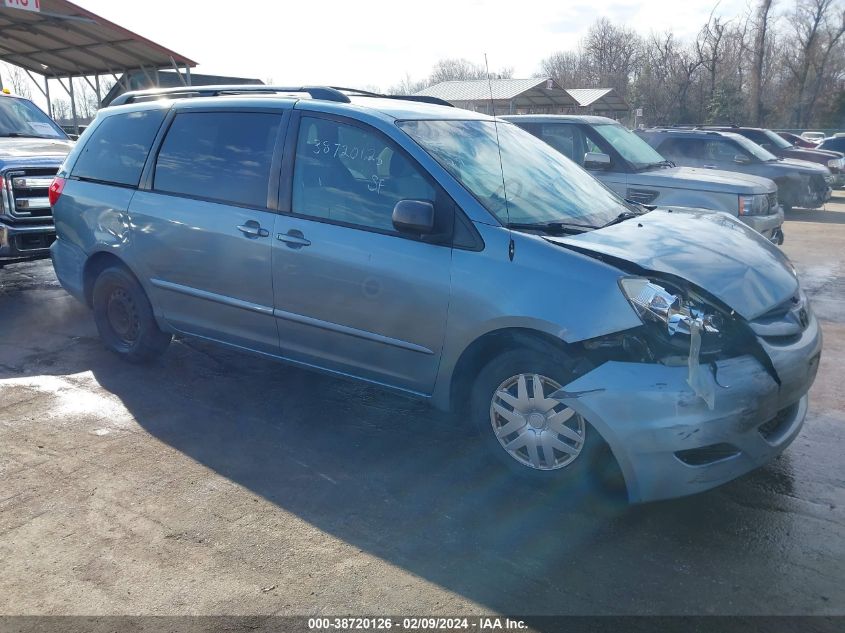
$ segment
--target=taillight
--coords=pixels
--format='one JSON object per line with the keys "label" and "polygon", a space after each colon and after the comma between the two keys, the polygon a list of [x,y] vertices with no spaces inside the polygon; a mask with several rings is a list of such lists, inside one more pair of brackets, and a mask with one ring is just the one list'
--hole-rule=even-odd
{"label": "taillight", "polygon": [[52,182],[48,190],[49,205],[54,206],[62,194],[66,180],[60,177],[55,177]]}

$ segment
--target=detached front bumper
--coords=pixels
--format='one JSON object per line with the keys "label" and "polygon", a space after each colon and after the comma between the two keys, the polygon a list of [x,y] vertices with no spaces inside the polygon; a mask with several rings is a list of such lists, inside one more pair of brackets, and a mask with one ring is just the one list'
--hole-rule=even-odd
{"label": "detached front bumper", "polygon": [[10,224],[0,221],[0,263],[27,260],[48,257],[50,253],[50,247],[55,239],[55,227],[51,224],[32,224],[26,225]]}
{"label": "detached front bumper", "polygon": [[709,365],[699,365],[699,371],[713,373],[717,392],[712,410],[688,385],[689,367],[610,361],[564,387],[567,396],[560,400],[586,418],[608,442],[622,470],[631,502],[644,502],[693,494],[723,484],[765,464],[782,452],[800,432],[808,405],[807,393],[816,376],[821,348],[821,332],[814,316],[797,340],[775,345],[761,342],[775,368],[780,383],[751,355],[715,362],[715,372]]}

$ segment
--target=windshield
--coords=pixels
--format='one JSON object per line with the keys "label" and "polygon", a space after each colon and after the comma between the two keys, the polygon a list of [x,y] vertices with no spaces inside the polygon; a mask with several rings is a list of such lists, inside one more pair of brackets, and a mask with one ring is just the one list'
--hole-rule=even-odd
{"label": "windshield", "polygon": [[620,124],[613,123],[596,125],[592,128],[603,138],[627,161],[636,169],[643,169],[650,166],[662,165],[667,161],[654,149],[638,136]]}
{"label": "windshield", "polygon": [[769,130],[764,130],[764,132],[774,146],[781,149],[787,149],[793,147],[793,144],[784,139],[779,135]]}
{"label": "windshield", "polygon": [[756,143],[739,134],[731,134],[731,138],[737,142],[743,149],[759,160],[766,162],[776,161],[777,157]]}
{"label": "windshield", "polygon": [[30,101],[16,98],[4,98],[0,95],[0,137],[22,137],[45,138],[66,139],[67,137],[64,133],[49,117]]}
{"label": "windshield", "polygon": [[[597,226],[613,220],[620,214],[630,210],[621,199],[574,163],[542,141],[512,124],[487,120],[412,120],[399,122],[399,126],[478,199],[480,203],[503,223],[534,223],[561,222]],[[497,142],[496,126],[501,149],[501,167]],[[507,191],[507,208],[503,193]]]}

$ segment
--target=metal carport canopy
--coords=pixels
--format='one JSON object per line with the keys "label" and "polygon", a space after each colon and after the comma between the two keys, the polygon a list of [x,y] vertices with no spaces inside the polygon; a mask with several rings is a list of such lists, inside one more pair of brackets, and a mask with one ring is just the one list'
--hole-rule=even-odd
{"label": "metal carport canopy", "polygon": [[[3,2],[0,6],[0,59],[35,73],[49,77],[94,76],[132,70],[152,70],[170,67],[196,67],[196,62],[65,0],[40,0],[40,10],[26,10],[19,8],[11,8],[8,4],[26,4],[22,2]],[[34,0],[28,0],[28,6],[33,7],[39,4]]]}

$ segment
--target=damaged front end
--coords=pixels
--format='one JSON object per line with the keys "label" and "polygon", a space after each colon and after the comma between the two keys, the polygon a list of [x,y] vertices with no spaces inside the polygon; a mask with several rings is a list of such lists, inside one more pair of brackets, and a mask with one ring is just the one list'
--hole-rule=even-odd
{"label": "damaged front end", "polygon": [[718,486],[766,463],[786,448],[800,431],[807,409],[807,393],[817,372],[821,346],[821,331],[802,291],[754,319],[746,319],[713,295],[672,275],[653,273],[629,264],[619,285],[643,323],[640,327],[580,342],[585,362],[579,376],[550,397],[560,400],[588,420],[609,444],[624,474],[631,502],[642,502],[686,495]]}

